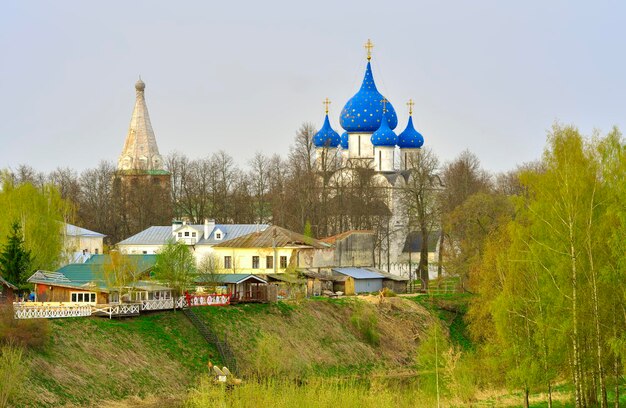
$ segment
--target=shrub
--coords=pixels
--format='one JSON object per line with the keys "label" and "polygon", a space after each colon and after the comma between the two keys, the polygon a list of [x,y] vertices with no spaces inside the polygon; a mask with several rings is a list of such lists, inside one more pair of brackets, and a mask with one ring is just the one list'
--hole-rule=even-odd
{"label": "shrub", "polygon": [[381,291],[381,295],[384,297],[396,297],[397,295],[392,289],[384,287]]}
{"label": "shrub", "polygon": [[50,335],[50,329],[47,319],[24,319],[20,320],[14,318],[13,306],[10,304],[0,305],[0,343],[5,344],[10,344],[26,348],[37,349],[43,349],[48,342]]}
{"label": "shrub", "polygon": [[27,373],[26,369],[24,368],[23,353],[22,349],[11,344],[7,344],[0,347],[0,408],[10,407],[12,402],[23,391],[23,383]]}

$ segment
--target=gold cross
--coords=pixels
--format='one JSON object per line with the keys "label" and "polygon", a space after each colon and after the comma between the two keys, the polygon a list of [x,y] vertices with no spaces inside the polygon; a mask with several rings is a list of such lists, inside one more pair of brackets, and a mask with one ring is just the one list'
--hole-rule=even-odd
{"label": "gold cross", "polygon": [[413,111],[413,108],[415,104],[413,100],[411,99],[409,99],[408,103],[407,101],[407,105],[409,108],[409,115],[412,115]]}
{"label": "gold cross", "polygon": [[383,114],[387,112],[386,106],[386,102],[387,103],[389,102],[385,99],[387,98],[384,98],[380,101],[383,105]]}
{"label": "gold cross", "polygon": [[331,103],[331,102],[328,97],[323,101],[323,105],[325,105],[325,113],[328,114],[329,110],[329,106]]}
{"label": "gold cross", "polygon": [[374,48],[374,44],[373,43],[369,38],[364,46],[364,47],[367,51],[367,60],[370,61],[372,56],[372,49]]}

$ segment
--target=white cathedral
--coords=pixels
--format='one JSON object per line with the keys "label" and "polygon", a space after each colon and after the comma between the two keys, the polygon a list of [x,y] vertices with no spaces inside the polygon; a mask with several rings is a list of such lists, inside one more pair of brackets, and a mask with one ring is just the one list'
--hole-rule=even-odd
{"label": "white cathedral", "polygon": [[362,84],[358,92],[347,101],[340,114],[339,123],[345,131],[341,136],[331,127],[328,115],[329,99],[325,99],[326,113],[323,125],[313,138],[316,151],[316,166],[320,173],[327,171],[329,158],[338,158],[338,164],[331,178],[330,183],[341,183],[341,179],[350,178],[355,168],[367,167],[374,171],[377,184],[388,190],[386,204],[391,214],[388,244],[384,243],[384,251],[389,253],[390,262],[400,262],[403,250],[409,231],[407,214],[403,207],[400,197],[400,191],[411,175],[407,168],[410,155],[416,153],[424,143],[424,138],[414,127],[412,117],[413,101],[408,101],[409,113],[406,127],[399,135],[394,131],[398,124],[398,118],[392,104],[377,89],[372,72],[371,59],[372,43],[369,39],[365,46],[367,50],[367,63]]}

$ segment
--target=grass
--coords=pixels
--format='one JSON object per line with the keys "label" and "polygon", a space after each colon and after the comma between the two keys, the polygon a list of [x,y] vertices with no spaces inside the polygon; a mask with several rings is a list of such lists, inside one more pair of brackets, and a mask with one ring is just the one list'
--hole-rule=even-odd
{"label": "grass", "polygon": [[466,323],[464,317],[468,307],[469,301],[473,295],[465,293],[451,293],[453,294],[430,295],[425,295],[406,298],[416,302],[430,311],[448,326],[451,342],[466,351],[473,349],[473,345],[470,339]]}
{"label": "grass", "polygon": [[133,396],[144,397],[175,394],[193,384],[193,380],[206,371],[206,365],[209,360],[219,363],[217,351],[210,347],[182,313],[167,311],[118,320],[111,320],[98,317],[57,319],[50,322],[52,335],[49,343],[43,351],[30,351],[27,356],[30,368],[26,383],[29,395],[19,402],[19,406],[35,406],[40,407],[65,405],[98,406],[103,400],[118,400]]}

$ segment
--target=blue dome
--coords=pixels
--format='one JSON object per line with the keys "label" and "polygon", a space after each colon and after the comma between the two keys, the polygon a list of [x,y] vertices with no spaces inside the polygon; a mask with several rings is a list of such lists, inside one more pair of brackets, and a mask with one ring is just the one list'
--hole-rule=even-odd
{"label": "blue dome", "polygon": [[316,147],[330,147],[335,148],[339,146],[340,142],[340,137],[338,133],[332,129],[328,118],[328,114],[326,114],[324,123],[321,129],[314,135],[313,142]]}
{"label": "blue dome", "polygon": [[424,139],[422,135],[417,131],[415,129],[413,125],[412,116],[409,116],[409,120],[407,126],[403,132],[399,134],[398,139],[398,146],[401,148],[420,148],[424,143]]}
{"label": "blue dome", "polygon": [[388,146],[395,147],[398,141],[398,137],[395,133],[389,126],[387,116],[390,113],[387,113],[383,118],[382,122],[378,130],[373,133],[371,137],[371,141],[374,146]]}
{"label": "blue dome", "polygon": [[[340,123],[343,129],[349,132],[375,132],[381,125],[381,120],[383,113],[383,105],[381,101],[384,97],[378,91],[374,82],[370,62],[368,61],[364,78],[360,90],[347,102],[342,111],[340,117]],[[396,113],[391,103],[387,102],[386,106],[387,112],[388,125],[391,129],[395,129],[398,122]]]}
{"label": "blue dome", "polygon": [[349,137],[347,132],[345,132],[340,136],[341,141],[340,145],[342,149],[346,149],[347,150],[349,146],[348,147],[348,143]]}

